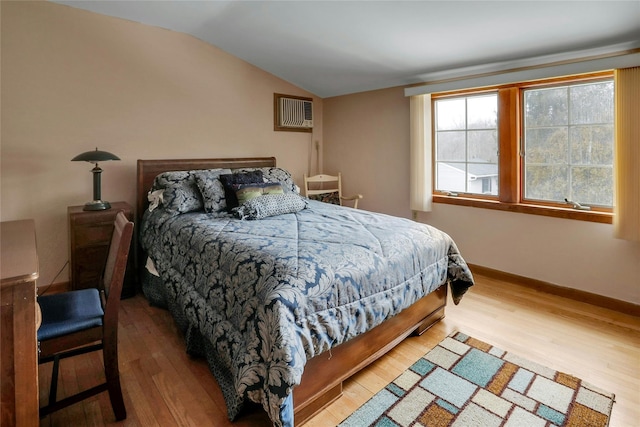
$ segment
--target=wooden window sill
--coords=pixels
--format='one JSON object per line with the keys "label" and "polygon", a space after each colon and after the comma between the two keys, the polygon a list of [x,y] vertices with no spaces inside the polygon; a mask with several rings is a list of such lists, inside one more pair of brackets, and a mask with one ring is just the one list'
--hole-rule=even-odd
{"label": "wooden window sill", "polygon": [[594,211],[595,210],[586,211],[568,208],[519,203],[505,203],[495,200],[479,199],[460,196],[453,196],[439,195],[433,194],[433,203],[443,203],[447,204],[497,210],[561,218],[609,224],[613,223],[613,214],[608,212]]}

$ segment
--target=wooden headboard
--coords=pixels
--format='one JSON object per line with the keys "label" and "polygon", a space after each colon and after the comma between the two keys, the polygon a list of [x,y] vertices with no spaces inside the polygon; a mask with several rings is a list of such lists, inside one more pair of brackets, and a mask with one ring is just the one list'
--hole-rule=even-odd
{"label": "wooden headboard", "polygon": [[233,169],[240,168],[276,167],[276,157],[253,157],[249,158],[231,158],[209,159],[183,159],[137,160],[137,182],[136,205],[136,222],[139,223],[148,204],[147,194],[151,187],[156,176],[161,173],[169,171],[180,171],[204,169],[225,168]]}

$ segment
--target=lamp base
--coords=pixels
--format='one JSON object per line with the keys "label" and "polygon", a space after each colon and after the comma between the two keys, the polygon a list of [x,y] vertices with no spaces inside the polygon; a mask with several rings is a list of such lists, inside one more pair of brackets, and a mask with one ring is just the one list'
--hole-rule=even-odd
{"label": "lamp base", "polygon": [[98,200],[94,201],[88,202],[84,205],[83,211],[93,211],[106,210],[111,208],[111,206],[109,202]]}

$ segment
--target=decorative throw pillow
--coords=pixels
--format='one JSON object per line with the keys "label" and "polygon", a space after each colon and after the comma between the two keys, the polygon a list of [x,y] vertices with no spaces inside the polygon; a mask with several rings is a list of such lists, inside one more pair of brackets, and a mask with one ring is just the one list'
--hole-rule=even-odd
{"label": "decorative throw pillow", "polygon": [[165,210],[176,213],[184,213],[203,209],[203,201],[199,190],[196,184],[194,174],[190,171],[170,171],[159,174],[155,179],[153,184],[152,191],[163,189],[162,200],[162,205]]}
{"label": "decorative throw pillow", "polygon": [[226,207],[229,212],[239,204],[235,193],[234,184],[241,184],[262,183],[264,182],[262,170],[255,170],[250,172],[240,172],[220,175],[219,179],[223,185],[226,202]]}
{"label": "decorative throw pillow", "polygon": [[259,170],[263,172],[264,182],[281,183],[282,186],[285,192],[291,192],[299,194],[300,193],[300,189],[295,183],[291,175],[287,170],[277,167],[264,167],[262,168],[244,168],[235,170],[233,171],[243,172]]}
{"label": "decorative throw pillow", "polygon": [[195,171],[195,180],[198,188],[202,195],[204,208],[207,213],[216,214],[224,213],[226,209],[225,192],[219,177],[224,174],[230,174],[232,170],[223,168],[214,169]]}
{"label": "decorative throw pillow", "polygon": [[234,209],[233,211],[236,216],[241,219],[254,220],[262,219],[267,217],[297,212],[307,207],[307,200],[296,194],[288,193],[282,194],[269,194],[249,200],[241,206]]}
{"label": "decorative throw pillow", "polygon": [[238,205],[242,205],[247,201],[268,194],[284,194],[284,191],[280,183],[257,183],[253,184],[233,184],[238,201]]}

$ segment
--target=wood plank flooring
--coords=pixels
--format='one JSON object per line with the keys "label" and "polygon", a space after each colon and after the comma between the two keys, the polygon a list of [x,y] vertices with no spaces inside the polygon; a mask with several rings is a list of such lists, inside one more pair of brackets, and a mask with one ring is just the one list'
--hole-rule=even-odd
{"label": "wood plank flooring", "polygon": [[[420,337],[410,337],[381,359],[345,383],[343,396],[307,423],[304,427],[327,427],[336,425],[451,332],[460,331],[552,368],[575,375],[616,395],[610,427],[640,426],[640,318],[543,293],[511,283],[476,274],[476,284],[458,306],[448,305],[446,318]],[[190,358],[184,351],[184,344],[166,310],[150,307],[142,295],[122,301],[120,317],[120,357],[121,377],[128,418],[116,424],[106,392],[42,419],[41,426],[175,426],[258,427],[271,425],[260,408],[255,408],[234,423],[228,421],[222,395],[204,360]],[[97,353],[61,361],[61,375],[58,396],[62,397],[101,379],[101,355]],[[40,399],[47,399],[51,366],[47,364],[40,367]]]}

